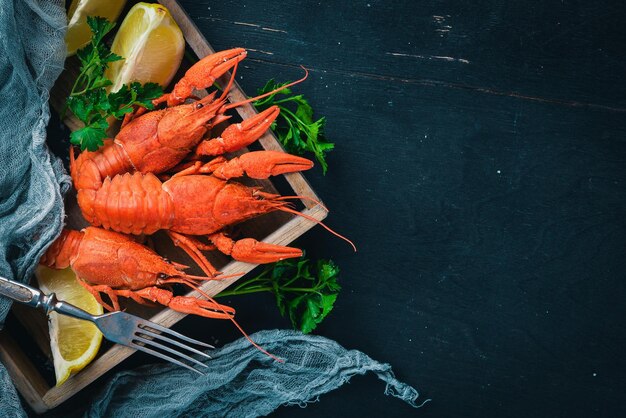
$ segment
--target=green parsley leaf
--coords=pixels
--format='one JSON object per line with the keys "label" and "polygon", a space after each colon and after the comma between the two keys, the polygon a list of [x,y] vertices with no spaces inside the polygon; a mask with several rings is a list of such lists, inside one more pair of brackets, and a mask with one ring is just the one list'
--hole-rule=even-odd
{"label": "green parsley leaf", "polygon": [[87,23],[93,33],[92,44],[97,46],[101,44],[102,40],[115,26],[115,22],[109,22],[107,19],[99,17],[87,16]]}
{"label": "green parsley leaf", "polygon": [[90,105],[87,101],[85,96],[79,96],[75,97],[69,97],[67,100],[66,105],[72,112],[75,116],[81,120],[85,120],[88,118]]}
{"label": "green parsley leaf", "polygon": [[92,32],[91,42],[76,53],[81,63],[80,72],[75,82],[62,114],[68,109],[80,120],[84,123],[85,127],[72,133],[71,142],[85,150],[95,151],[102,144],[109,126],[107,118],[112,116],[118,119],[123,118],[125,114],[132,112],[136,106],[153,109],[152,100],[159,97],[163,94],[162,88],[156,83],[147,83],[143,86],[136,81],[129,86],[124,86],[117,92],[107,94],[106,88],[113,83],[103,75],[109,63],[122,60],[121,56],[112,53],[103,40],[108,33],[115,27],[115,23],[100,17],[88,16],[87,22]]}
{"label": "green parsley leaf", "polygon": [[137,99],[134,101],[137,105],[145,107],[149,109],[153,109],[152,99],[153,100],[160,97],[163,95],[163,89],[159,84],[151,82],[144,84],[143,86],[136,82],[131,85],[136,85],[135,89],[137,90]]}
{"label": "green parsley leaf", "polygon": [[117,92],[108,94],[108,105],[112,115],[119,119],[123,117],[127,113],[132,112],[134,106],[141,106],[149,109],[153,109],[152,100],[162,95],[162,89],[157,83],[147,83],[142,86],[139,82],[134,82],[129,85],[123,85]]}
{"label": "green parsley leaf", "polygon": [[[325,154],[334,148],[334,144],[327,141],[323,131],[327,120],[323,117],[314,121],[312,108],[303,95],[292,95],[291,88],[286,88],[267,97],[254,102],[255,107],[260,111],[264,110],[275,104],[282,110],[272,127],[272,129],[287,152],[301,155],[311,151],[322,167],[324,175],[328,168],[325,158]],[[258,91],[259,95],[264,94],[288,84],[290,82],[278,83],[271,79]]]}
{"label": "green parsley leaf", "polygon": [[90,151],[96,151],[99,147],[103,145],[103,140],[107,137],[106,130],[109,126],[106,120],[99,120],[86,127],[72,132],[70,136],[70,142],[76,145],[80,145],[82,150],[86,149]]}
{"label": "green parsley leaf", "polygon": [[282,316],[288,316],[294,328],[306,333],[313,331],[328,315],[332,310],[336,301],[341,288],[337,281],[339,272],[339,268],[330,260],[319,260],[316,264],[312,264],[310,260],[303,257],[298,260],[284,260],[268,266],[257,276],[241,283],[237,283],[233,289],[229,289],[220,293],[215,297],[221,297],[262,292],[270,292],[274,294],[279,311]]}

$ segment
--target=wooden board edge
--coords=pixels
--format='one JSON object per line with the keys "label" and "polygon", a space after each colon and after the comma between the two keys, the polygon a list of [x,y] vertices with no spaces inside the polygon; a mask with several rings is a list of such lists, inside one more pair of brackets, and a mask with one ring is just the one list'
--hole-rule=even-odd
{"label": "wooden board edge", "polygon": [[4,365],[16,388],[35,413],[40,414],[50,409],[43,399],[49,387],[31,361],[27,358],[14,340],[10,337],[5,330],[0,333],[0,360]]}

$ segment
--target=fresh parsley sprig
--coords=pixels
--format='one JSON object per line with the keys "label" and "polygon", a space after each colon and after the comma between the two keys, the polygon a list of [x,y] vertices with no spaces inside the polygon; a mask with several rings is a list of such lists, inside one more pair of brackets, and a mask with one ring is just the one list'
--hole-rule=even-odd
{"label": "fresh parsley sprig", "polygon": [[280,312],[282,316],[288,315],[294,328],[300,330],[304,333],[308,333],[315,329],[331,311],[341,288],[337,281],[339,272],[339,268],[330,260],[320,260],[314,264],[304,257],[296,260],[284,260],[268,266],[257,276],[238,284],[232,288],[219,293],[216,297],[222,297],[262,292],[270,292],[274,294]]}
{"label": "fresh parsley sprig", "polygon": [[[292,95],[291,88],[286,88],[253,103],[261,111],[266,109],[273,105],[277,105],[281,111],[279,116],[272,127],[279,140],[288,152],[301,155],[308,151],[313,153],[321,165],[324,175],[328,168],[325,158],[325,154],[334,148],[334,143],[328,142],[324,134],[326,119],[323,117],[317,120],[313,120],[313,109],[302,95]],[[291,82],[277,83],[273,79],[268,81],[264,87],[258,90],[259,95],[272,91],[286,85]]]}
{"label": "fresh parsley sprig", "polygon": [[80,72],[73,86],[65,106],[70,109],[75,116],[84,123],[84,127],[73,132],[70,137],[72,143],[80,146],[82,150],[95,151],[103,144],[103,140],[107,137],[106,131],[109,126],[107,119],[112,116],[118,119],[123,118],[125,114],[133,111],[134,106],[141,106],[150,109],[154,108],[151,101],[164,93],[162,89],[157,83],[147,83],[143,86],[137,82],[133,82],[129,86],[125,85],[115,93],[107,93],[106,88],[113,83],[105,77],[104,73],[110,63],[124,59],[122,57],[111,52],[108,46],[104,43],[103,39],[115,26],[115,22],[109,22],[105,18],[88,16],[87,22],[92,32],[91,42],[83,48],[77,51],[77,56],[81,63]]}

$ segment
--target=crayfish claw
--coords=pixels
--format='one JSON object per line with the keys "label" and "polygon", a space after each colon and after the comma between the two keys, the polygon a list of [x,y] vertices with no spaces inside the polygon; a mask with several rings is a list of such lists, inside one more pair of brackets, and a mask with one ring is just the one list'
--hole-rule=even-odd
{"label": "crayfish claw", "polygon": [[167,305],[170,308],[176,311],[184,313],[197,315],[210,318],[225,319],[230,319],[234,317],[235,311],[234,309],[228,306],[219,304],[215,302],[204,300],[186,296],[176,296],[171,299]]}
{"label": "crayfish claw", "polygon": [[239,62],[245,58],[247,54],[246,50],[242,48],[235,48],[218,52],[207,56],[203,58],[195,64],[186,72],[184,77],[177,83],[172,91],[167,98],[167,104],[171,107],[182,103],[191,96],[193,89],[203,89],[211,87],[216,80],[230,70]]}
{"label": "crayfish claw", "polygon": [[262,264],[275,262],[289,258],[295,258],[303,256],[302,250],[295,248],[261,242],[251,238],[247,238],[235,242],[230,255],[236,260],[251,263],[258,263]]}
{"label": "crayfish claw", "polygon": [[[280,108],[275,105],[251,117],[242,121],[238,127],[241,145],[238,144],[238,148],[227,151],[231,152],[244,147],[255,141],[263,135],[270,127],[280,113]],[[223,135],[223,136],[227,135],[226,130]]]}
{"label": "crayfish claw", "polygon": [[225,254],[230,255],[236,260],[251,263],[269,263],[278,261],[289,258],[293,258],[302,256],[302,251],[297,248],[289,247],[261,242],[251,238],[246,238],[236,241],[233,240],[223,233],[217,233],[209,236],[209,239],[214,243],[218,250]]}
{"label": "crayfish claw", "polygon": [[196,156],[214,156],[239,150],[249,145],[260,138],[270,127],[280,112],[279,106],[273,106],[249,118],[244,120],[241,123],[229,125],[222,133],[220,137],[201,142],[196,148],[195,152]]}
{"label": "crayfish claw", "polygon": [[282,174],[307,170],[313,167],[313,162],[305,158],[277,151],[255,151],[246,153],[229,161],[214,171],[213,175],[224,180],[245,175],[251,178],[258,179],[263,179]]}

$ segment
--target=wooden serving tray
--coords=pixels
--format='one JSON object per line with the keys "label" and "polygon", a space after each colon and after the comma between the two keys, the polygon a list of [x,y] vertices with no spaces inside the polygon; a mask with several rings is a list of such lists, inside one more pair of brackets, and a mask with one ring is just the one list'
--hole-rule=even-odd
{"label": "wooden serving tray", "polygon": [[[58,406],[133,354],[135,350],[114,344],[105,350],[101,348],[100,353],[92,363],[58,387],[49,385],[45,377],[42,362],[33,361],[32,349],[26,349],[23,340],[23,331],[15,331],[8,323],[6,329],[0,333],[0,360],[4,363],[18,390],[33,410],[40,413]],[[251,236],[269,243],[287,245],[314,226],[315,222],[303,218],[282,213],[272,213],[247,222],[240,227],[242,236]],[[159,0],[170,12],[182,30],[188,47],[200,58],[215,52],[176,0]],[[31,338],[45,355],[50,356],[48,331],[45,317],[38,311],[14,303],[13,317],[18,319]],[[159,310],[141,308],[130,304],[127,309],[166,327],[171,327],[187,315],[166,308]],[[51,103],[56,109],[60,108],[75,77],[77,61],[69,59],[66,63],[66,69],[59,79],[51,95]],[[320,201],[301,173],[292,173],[284,175],[290,194],[302,196]],[[219,255],[205,253],[211,262],[225,274],[248,272],[257,265],[229,260]],[[155,240],[156,250],[174,260],[187,263],[186,255],[177,249],[169,248],[167,242],[157,236]],[[239,279],[233,279],[207,282],[200,287],[212,297]],[[325,219],[326,213],[320,205],[313,204],[308,200],[302,200],[303,213],[317,220]],[[258,142],[263,149],[283,151],[281,146],[272,132],[268,132]],[[68,224],[81,224],[80,214],[75,205],[68,204]],[[235,81],[229,96],[231,102],[243,101],[247,97]],[[237,108],[237,112],[245,120],[257,112],[250,103]],[[271,181],[253,182],[262,186],[265,191],[272,192],[276,190]],[[223,86],[227,84],[229,73],[217,83]],[[71,128],[77,128],[70,119],[65,123]],[[197,292],[189,292],[188,296],[201,297]]]}

